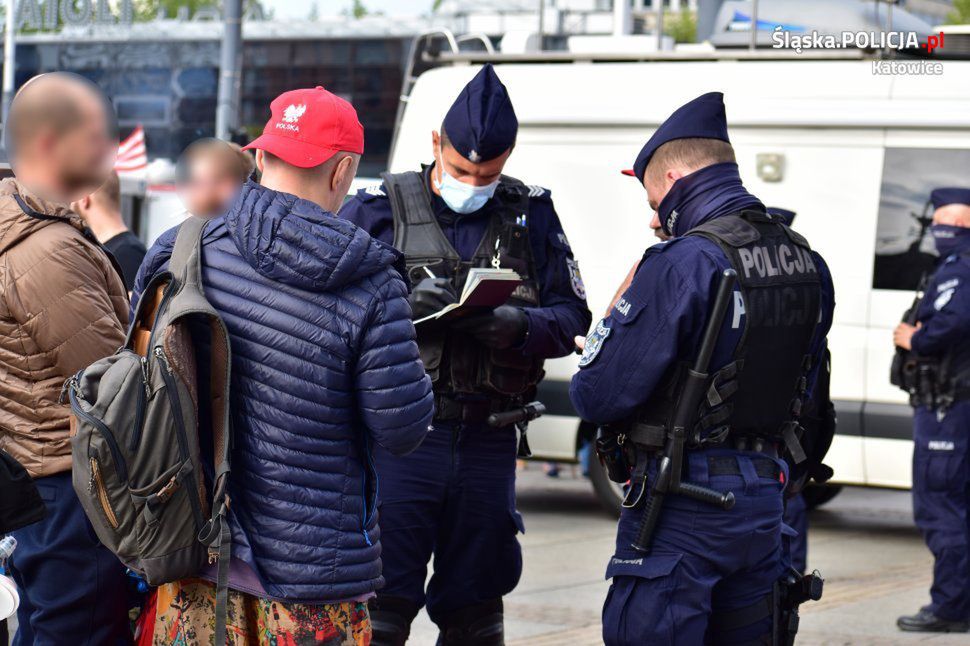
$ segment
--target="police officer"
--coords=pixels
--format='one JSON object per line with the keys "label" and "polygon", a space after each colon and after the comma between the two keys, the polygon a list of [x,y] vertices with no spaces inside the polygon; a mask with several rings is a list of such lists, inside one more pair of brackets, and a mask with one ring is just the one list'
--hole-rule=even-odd
{"label": "police officer", "polygon": [[[491,66],[487,64],[464,88],[444,118],[441,131],[431,134],[434,163],[416,172],[384,174],[382,186],[362,190],[339,211],[341,215],[404,252],[413,290],[411,302],[415,319],[422,318],[457,300],[470,267],[513,268],[524,280],[507,303],[487,313],[452,324],[418,323],[417,328],[422,359],[433,381],[436,400],[434,430],[412,455],[396,459],[375,446],[375,461],[380,480],[380,522],[385,584],[372,606],[374,644],[402,644],[407,638],[411,622],[423,604],[440,630],[440,643],[471,646],[503,643],[503,596],[516,586],[522,569],[521,551],[515,534],[524,530],[514,500],[516,433],[514,427],[494,428],[486,423],[488,416],[529,402],[541,377],[544,359],[569,354],[574,336],[587,332],[591,319],[579,270],[547,189],[527,185],[501,173],[515,145],[518,124],[508,93]],[[425,590],[427,563],[434,555],[434,572]]]}
{"label": "police officer", "polygon": [[931,202],[935,210],[930,228],[939,256],[937,268],[927,284],[916,312],[916,326],[901,322],[894,332],[895,345],[911,353],[916,367],[911,400],[915,407],[914,430],[913,493],[915,519],[935,560],[931,603],[914,615],[900,617],[896,623],[901,630],[917,632],[967,632],[970,618],[970,442],[970,188],[939,188],[931,192]]}
{"label": "police officer", "polygon": [[[800,404],[811,384],[831,321],[834,294],[826,265],[801,236],[768,216],[762,203],[743,188],[728,132],[721,93],[707,93],[680,107],[664,122],[641,150],[633,169],[670,240],[648,248],[628,289],[606,318],[596,324],[586,340],[579,370],[571,382],[571,398],[581,417],[608,427],[627,462],[619,477],[631,477],[631,486],[619,523],[616,550],[606,570],[612,584],[603,610],[603,638],[607,645],[734,643],[771,639],[774,585],[785,576],[782,549],[782,494],[788,474],[783,451],[799,452],[797,425]],[[723,272],[731,267],[738,273],[738,284],[712,356],[703,405],[692,421],[682,480],[736,496],[734,509],[726,510],[679,494],[665,496],[654,538],[646,550],[634,547],[645,504],[650,498],[672,411],[679,398],[684,364],[693,361]]]}

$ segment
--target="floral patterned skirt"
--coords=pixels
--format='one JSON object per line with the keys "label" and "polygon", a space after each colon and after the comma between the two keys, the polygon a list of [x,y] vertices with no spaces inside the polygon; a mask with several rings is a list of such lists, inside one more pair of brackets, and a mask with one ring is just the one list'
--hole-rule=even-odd
{"label": "floral patterned skirt", "polygon": [[[349,602],[321,605],[288,604],[230,590],[229,595],[227,631],[227,644],[234,646],[301,646],[315,644],[331,646],[369,646],[371,639],[371,626],[366,602]],[[215,586],[208,581],[193,578],[162,585],[157,590],[155,602],[155,617],[151,642],[158,646],[200,646],[212,644],[214,634]]]}

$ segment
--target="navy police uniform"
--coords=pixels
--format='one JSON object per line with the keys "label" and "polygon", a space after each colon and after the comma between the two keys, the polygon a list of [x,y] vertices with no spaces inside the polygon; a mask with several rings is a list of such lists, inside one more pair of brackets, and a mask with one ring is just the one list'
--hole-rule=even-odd
{"label": "navy police uniform", "polygon": [[[487,415],[531,400],[544,359],[571,353],[575,336],[587,333],[591,319],[579,270],[547,189],[504,177],[482,205],[455,202],[433,164],[418,172],[384,176],[383,184],[359,191],[338,213],[385,243],[394,244],[406,254],[409,277],[416,286],[412,303],[425,282],[445,281],[458,294],[470,267],[510,267],[525,279],[503,310],[503,315],[521,319],[522,333],[509,348],[494,349],[459,324],[449,328],[423,322],[417,326],[422,358],[435,386],[436,412],[433,431],[417,450],[401,459],[376,448],[375,459],[380,481],[380,517],[385,585],[372,607],[375,645],[404,643],[412,619],[423,604],[441,631],[440,644],[502,644],[502,598],[518,584],[523,560],[516,535],[525,529],[516,508],[514,491],[517,438],[515,427],[493,428],[486,424]],[[443,134],[463,157],[474,163],[496,158],[514,146],[517,124],[506,90],[490,66],[485,66],[461,93],[443,123]],[[425,587],[428,560],[433,557],[433,574]],[[429,188],[441,180],[441,196]]]}
{"label": "navy police uniform", "polygon": [[[785,504],[784,522],[791,530],[790,536],[785,537],[786,549],[792,568],[800,572],[805,572],[807,565],[807,534],[808,528],[807,507],[802,493],[798,493],[786,499]],[[767,210],[769,214],[780,219],[787,226],[791,227],[796,216],[796,212],[785,208],[768,206]]]}
{"label": "navy police uniform", "polygon": [[[587,338],[579,370],[571,382],[571,399],[582,418],[604,426],[638,420],[625,437],[637,445],[630,490],[620,518],[615,552],[605,574],[613,580],[603,610],[603,638],[606,645],[741,643],[763,638],[771,630],[770,599],[773,586],[786,574],[781,535],[789,531],[782,520],[787,468],[777,444],[742,435],[741,430],[757,431],[760,411],[786,412],[789,405],[806,395],[810,383],[830,325],[834,299],[830,275],[824,262],[798,235],[766,214],[763,204],[743,189],[736,164],[726,163],[705,167],[675,182],[657,210],[666,233],[674,238],[647,249],[628,289],[606,317],[596,324]],[[715,377],[708,398],[726,404],[703,410],[684,464],[684,480],[736,495],[735,506],[727,511],[678,495],[667,495],[650,549],[645,553],[632,548],[657,467],[656,451],[663,443],[655,434],[676,395],[676,377],[683,364],[694,359],[723,270],[735,267],[740,283],[725,317],[710,365]],[[662,125],[640,153],[632,173],[642,180],[649,158],[663,144],[676,139],[702,137],[728,141],[722,96],[711,92],[683,106]],[[790,301],[778,300],[777,281],[793,294]],[[787,366],[785,373],[771,372],[772,361]],[[760,346],[756,339],[773,339],[773,347]],[[779,393],[777,384],[784,384],[788,394]]]}
{"label": "navy police uniform", "polygon": [[[920,327],[912,336],[911,347],[916,356],[934,360],[942,373],[933,395],[919,392],[914,417],[913,496],[915,520],[935,560],[930,604],[916,616],[899,618],[899,626],[905,630],[966,631],[970,615],[970,291],[970,228],[932,224],[931,230],[940,255],[937,268],[927,284],[917,310]],[[970,205],[970,189],[949,188],[932,191],[931,200],[935,209],[952,204]]]}

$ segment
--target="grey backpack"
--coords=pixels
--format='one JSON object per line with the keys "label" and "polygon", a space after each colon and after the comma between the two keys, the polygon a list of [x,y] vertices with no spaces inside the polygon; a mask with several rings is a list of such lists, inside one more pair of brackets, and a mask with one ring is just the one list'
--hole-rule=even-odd
{"label": "grey backpack", "polygon": [[[153,278],[142,295],[122,349],[80,371],[65,384],[72,411],[73,487],[101,542],[152,586],[198,575],[206,563],[218,562],[216,644],[224,644],[230,540],[227,518],[226,482],[229,471],[230,428],[229,413],[230,353],[228,333],[223,321],[205,297],[201,280],[201,241],[205,220],[191,217],[180,226],[168,270]],[[200,433],[200,410],[211,423],[211,433]],[[200,436],[213,438],[212,451],[202,451]],[[207,495],[206,479],[213,483],[211,497]]]}

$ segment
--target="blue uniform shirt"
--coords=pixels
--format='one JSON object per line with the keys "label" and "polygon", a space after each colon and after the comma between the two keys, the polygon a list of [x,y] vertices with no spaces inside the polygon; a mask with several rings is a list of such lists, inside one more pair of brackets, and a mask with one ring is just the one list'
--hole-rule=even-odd
{"label": "blue uniform shirt", "polygon": [[[723,272],[731,267],[728,258],[714,242],[698,236],[689,236],[656,245],[647,250],[631,284],[606,318],[595,325],[588,338],[579,370],[573,377],[570,388],[572,402],[582,418],[597,424],[611,423],[627,418],[644,405],[674,365],[681,361],[693,361]],[[735,290],[734,306],[729,307],[710,367],[713,372],[729,363],[744,330],[744,312],[736,305],[740,300],[740,292]],[[821,257],[814,254],[822,283],[821,315],[811,347],[816,367],[820,362],[834,307],[834,292],[829,271]]]}
{"label": "blue uniform shirt", "polygon": [[939,267],[926,287],[917,315],[921,328],[913,335],[911,343],[913,351],[922,356],[940,355],[949,350],[954,351],[951,373],[955,374],[970,367],[970,257],[965,252],[941,259]]}
{"label": "blue uniform shirt", "polygon": [[[530,187],[530,208],[526,224],[535,261],[541,307],[523,308],[528,318],[528,335],[521,349],[527,354],[542,358],[563,357],[574,350],[574,336],[586,334],[591,321],[591,314],[586,303],[585,291],[578,267],[552,202],[550,191],[540,187]],[[492,199],[479,211],[463,215],[451,211],[439,196],[432,194],[433,207],[444,235],[464,261],[472,258],[486,232],[490,211],[497,203]],[[382,185],[362,189],[341,207],[337,215],[358,225],[372,236],[388,244],[393,243],[393,220],[391,204]]]}

